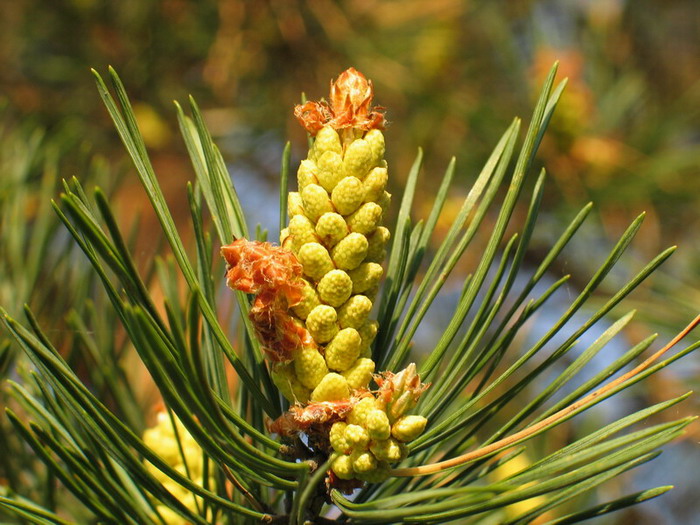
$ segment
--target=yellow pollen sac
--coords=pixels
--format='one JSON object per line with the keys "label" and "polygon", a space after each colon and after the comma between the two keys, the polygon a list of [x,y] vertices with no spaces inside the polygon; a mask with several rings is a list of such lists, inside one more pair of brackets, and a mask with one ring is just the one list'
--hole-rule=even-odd
{"label": "yellow pollen sac", "polygon": [[[163,484],[172,483],[174,485],[173,489],[182,491],[184,488],[178,485],[170,478],[164,473],[157,468],[152,464],[148,462],[144,461],[146,469],[159,481]],[[153,448],[152,446],[148,448]]]}
{"label": "yellow pollen sac", "polygon": [[372,154],[372,166],[376,165],[383,159],[385,151],[385,140],[382,132],[377,129],[372,129],[365,134],[364,139],[369,146]]}
{"label": "yellow pollen sac", "polygon": [[373,341],[376,336],[378,332],[379,323],[375,320],[371,320],[363,324],[358,331],[359,332],[364,343],[369,344]]}
{"label": "yellow pollen sac", "polygon": [[354,472],[350,456],[346,455],[339,455],[331,464],[331,470],[335,473],[337,477],[344,480],[349,480],[354,478]]}
{"label": "yellow pollen sac", "polygon": [[292,403],[306,403],[310,397],[311,390],[303,386],[295,376],[293,363],[273,368],[271,375],[272,380],[285,398]]}
{"label": "yellow pollen sac", "polygon": [[324,302],[334,307],[338,307],[347,301],[351,294],[353,285],[352,281],[348,274],[342,270],[331,270],[322,277],[318,283],[317,288],[320,299]]}
{"label": "yellow pollen sac", "polygon": [[321,381],[328,372],[324,358],[314,347],[304,347],[296,354],[293,363],[297,378],[302,385],[310,389],[314,389]]}
{"label": "yellow pollen sac", "polygon": [[362,339],[360,357],[371,357],[371,345],[375,338],[378,332],[379,323],[374,320],[372,321],[368,321],[363,324],[358,331]]}
{"label": "yellow pollen sac", "polygon": [[300,302],[294,306],[292,308],[293,313],[301,319],[305,320],[313,309],[320,304],[320,300],[316,291],[308,281],[304,280],[304,287],[302,291],[302,298]]}
{"label": "yellow pollen sac", "polygon": [[301,161],[297,174],[297,178],[298,186],[300,191],[310,184],[318,184],[317,174],[319,169],[313,161],[307,159]]}
{"label": "yellow pollen sac", "polygon": [[370,441],[370,436],[366,429],[358,425],[350,424],[346,426],[345,437],[352,445],[354,450],[366,450]]}
{"label": "yellow pollen sac", "polygon": [[316,227],[316,233],[320,238],[322,243],[328,247],[332,247],[345,237],[349,232],[348,226],[345,220],[339,213],[330,212],[322,215],[318,220]]}
{"label": "yellow pollen sac", "polygon": [[376,409],[377,407],[375,398],[370,395],[359,400],[348,415],[347,420],[348,423],[362,426],[365,426],[366,418],[368,413]]}
{"label": "yellow pollen sac", "polygon": [[389,438],[391,434],[391,426],[387,415],[384,411],[377,409],[368,412],[365,419],[365,426],[369,433],[372,440],[384,440]]}
{"label": "yellow pollen sac", "polygon": [[386,191],[384,191],[382,195],[378,201],[377,202],[381,207],[384,213],[388,212],[391,202],[391,194]]}
{"label": "yellow pollen sac", "polygon": [[[155,426],[146,430],[143,436],[144,443],[161,457],[169,466],[182,475],[189,478],[193,483],[199,486],[204,486],[204,463],[201,448],[179,419],[173,416],[174,426],[167,412],[163,411],[157,414],[157,422]],[[194,512],[202,502],[200,498],[196,498],[189,490],[171,479],[152,464],[144,460],[144,466],[156,479],[162,483],[164,488],[178,499],[185,507]],[[156,505],[164,521],[167,525],[186,525],[187,521],[163,505]],[[180,442],[179,446],[175,433],[176,429]],[[211,484],[214,479],[207,479]]]}
{"label": "yellow pollen sac", "polygon": [[344,216],[349,215],[356,211],[364,200],[363,185],[358,178],[350,176],[342,179],[334,188],[331,194],[331,200],[337,211]]}
{"label": "yellow pollen sac", "polygon": [[361,338],[357,330],[350,328],[346,328],[339,331],[327,346],[325,352],[325,357],[328,367],[333,370],[342,371],[346,370],[352,366],[359,356],[361,343]]}
{"label": "yellow pollen sac", "polygon": [[308,184],[300,193],[303,204],[303,212],[315,223],[322,214],[329,212],[334,211],[333,205],[326,190],[322,187],[316,184]]}
{"label": "yellow pollen sac", "polygon": [[335,245],[331,252],[331,256],[333,261],[338,268],[345,270],[352,270],[359,266],[366,256],[368,252],[368,241],[366,237],[359,233],[354,232],[349,234],[343,239]]}
{"label": "yellow pollen sac", "polygon": [[293,251],[296,253],[304,244],[317,241],[319,240],[315,232],[314,224],[304,215],[295,215],[290,221],[288,226],[289,232],[292,238]]}
{"label": "yellow pollen sac", "polygon": [[280,245],[284,245],[285,241],[289,236],[290,235],[289,230],[289,228],[283,228],[280,233]]}
{"label": "yellow pollen sac", "polygon": [[[164,487],[179,500],[181,504],[194,513],[197,514],[203,503],[202,499],[189,492],[173,481],[163,483]],[[155,505],[160,518],[154,520],[158,522],[162,522],[168,525],[190,525],[192,522],[188,519],[184,518],[168,507],[164,505]],[[207,520],[212,520],[212,511],[210,507],[207,513]],[[193,480],[198,485],[203,486],[203,480]],[[187,475],[186,471],[181,474]]]}
{"label": "yellow pollen sac", "polygon": [[400,418],[392,425],[391,433],[393,437],[402,442],[410,442],[419,436],[424,430],[428,421],[425,417],[417,415],[407,415]]}
{"label": "yellow pollen sac", "polygon": [[332,126],[328,125],[317,132],[313,146],[313,149],[317,156],[319,156],[328,151],[334,152],[338,154],[342,154],[342,148],[339,135]]}
{"label": "yellow pollen sac", "polygon": [[326,305],[319,305],[312,310],[307,317],[306,322],[306,328],[317,343],[325,343],[331,340],[336,335],[339,330],[337,322],[337,312],[333,307]]}
{"label": "yellow pollen sac", "polygon": [[328,401],[338,401],[346,399],[350,396],[350,392],[347,382],[344,377],[336,373],[328,373],[325,376],[312,392],[311,397],[311,401],[315,402]]}
{"label": "yellow pollen sac", "polygon": [[346,176],[353,176],[363,180],[372,164],[373,156],[371,148],[365,139],[357,139],[348,146],[343,157],[343,174]]}
{"label": "yellow pollen sac", "polygon": [[356,478],[369,483],[380,483],[386,480],[389,476],[390,470],[391,470],[389,464],[385,462],[378,462],[376,468],[367,472],[360,472],[356,473]]}
{"label": "yellow pollen sac", "polygon": [[333,449],[340,454],[349,454],[352,450],[352,443],[346,438],[346,428],[349,426],[344,422],[337,422],[332,425],[329,434],[329,440]]}
{"label": "yellow pollen sac", "polygon": [[369,173],[363,182],[365,193],[365,202],[378,202],[383,197],[384,191],[388,181],[388,169],[381,167],[374,167]]}
{"label": "yellow pollen sac", "polygon": [[354,451],[350,456],[352,463],[353,469],[357,474],[364,473],[371,471],[376,469],[377,465],[376,459],[370,452],[362,451]]}
{"label": "yellow pollen sac", "polygon": [[392,463],[401,460],[404,456],[406,450],[404,446],[393,438],[387,438],[389,439],[374,441],[370,446],[370,450],[378,460],[385,461]]}
{"label": "yellow pollen sac", "polygon": [[373,232],[377,227],[382,216],[383,210],[379,205],[373,202],[369,202],[364,204],[347,218],[347,226],[352,231],[367,235]]}
{"label": "yellow pollen sac", "polygon": [[300,192],[290,192],[288,195],[288,213],[289,219],[296,215],[304,215],[305,213],[303,201]]}
{"label": "yellow pollen sac", "polygon": [[321,279],[325,274],[334,269],[334,265],[328,252],[325,247],[316,242],[311,242],[303,245],[299,250],[297,256],[303,267],[304,274],[315,280]]}
{"label": "yellow pollen sac", "polygon": [[372,359],[361,357],[348,369],[341,373],[346,379],[350,388],[354,390],[361,388],[367,388],[372,377],[372,375],[375,369],[375,364]]}
{"label": "yellow pollen sac", "polygon": [[368,247],[366,255],[367,262],[381,262],[385,255],[384,250],[390,238],[390,231],[385,227],[379,226],[373,233],[368,236],[367,235]]}
{"label": "yellow pollen sac", "polygon": [[337,311],[338,321],[341,328],[346,328],[348,327],[358,329],[364,324],[372,309],[373,305],[370,299],[363,295],[354,295],[347,300]]}
{"label": "yellow pollen sac", "polygon": [[373,262],[361,263],[357,268],[348,272],[353,282],[353,294],[359,294],[376,287],[378,285],[383,273],[383,269],[380,264]]}
{"label": "yellow pollen sac", "polygon": [[165,461],[171,465],[175,465],[181,461],[178,445],[176,440],[172,431],[168,432],[164,432],[158,427],[146,429],[143,436],[143,440],[146,445],[157,453]]}
{"label": "yellow pollen sac", "polygon": [[333,190],[343,177],[342,166],[342,159],[340,154],[331,151],[327,151],[318,157],[317,164],[318,168],[317,177],[320,185],[329,193],[333,191]]}

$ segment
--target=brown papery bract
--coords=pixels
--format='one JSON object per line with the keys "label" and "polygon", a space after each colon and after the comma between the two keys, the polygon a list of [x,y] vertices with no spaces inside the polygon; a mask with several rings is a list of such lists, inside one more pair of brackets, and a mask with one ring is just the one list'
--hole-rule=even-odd
{"label": "brown papery bract", "polygon": [[292,252],[265,242],[238,239],[231,244],[222,247],[221,252],[228,265],[227,274],[227,285],[233,289],[257,295],[249,316],[255,327],[257,335],[268,357],[274,362],[283,362],[292,360],[295,351],[305,346],[315,346],[313,339],[304,326],[288,313],[288,308],[301,302],[304,284],[301,277],[303,271],[302,266]]}
{"label": "brown papery bract", "polygon": [[374,129],[384,129],[386,123],[382,107],[371,107],[374,93],[372,83],[362,73],[351,67],[342,73],[335,81],[331,81],[330,94],[330,105],[324,101],[317,102],[309,101],[302,105],[296,105],[294,112],[295,116],[308,132],[313,136],[327,124],[337,130],[352,128],[367,131]]}

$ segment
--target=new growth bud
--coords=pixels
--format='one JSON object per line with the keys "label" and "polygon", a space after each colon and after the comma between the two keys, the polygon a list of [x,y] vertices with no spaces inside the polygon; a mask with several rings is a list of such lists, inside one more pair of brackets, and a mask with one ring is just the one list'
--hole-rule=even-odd
{"label": "new growth bud", "polygon": [[381,373],[375,380],[379,386],[378,398],[385,404],[388,413],[392,420],[396,420],[415,407],[421,395],[430,385],[422,383],[416,371],[416,365],[412,362],[403,370],[397,374],[387,371]]}

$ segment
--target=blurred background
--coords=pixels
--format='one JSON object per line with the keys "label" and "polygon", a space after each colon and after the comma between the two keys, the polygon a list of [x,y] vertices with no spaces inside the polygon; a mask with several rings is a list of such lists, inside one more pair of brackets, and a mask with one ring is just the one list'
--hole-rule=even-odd
{"label": "blurred background", "polygon": [[[305,133],[292,117],[292,108],[303,92],[314,100],[326,95],[329,80],[352,65],[373,80],[378,103],[388,109],[387,153],[396,195],[420,145],[427,156],[415,213],[426,216],[442,173],[453,154],[458,160],[458,182],[441,222],[446,229],[491,149],[515,115],[527,118],[544,77],[555,60],[560,61],[559,77],[570,80],[539,154],[538,165],[548,168],[549,182],[541,224],[535,236],[532,262],[583,204],[591,200],[596,204],[594,221],[585,228],[557,271],[573,274],[570,295],[587,281],[602,257],[635,216],[646,210],[647,218],[622,267],[608,282],[610,292],[663,248],[678,243],[678,251],[652,280],[637,290],[626,308],[639,305],[639,314],[614,354],[657,330],[665,342],[700,311],[700,11],[697,0],[566,0],[562,1],[376,0],[121,0],[115,3],[96,0],[16,0],[3,3],[0,19],[1,181],[0,204],[21,203],[16,216],[30,225],[50,197],[57,195],[60,177],[91,178],[109,189],[126,229],[139,225],[137,258],[144,265],[157,249],[159,230],[134,177],[130,176],[125,154],[95,88],[90,67],[103,71],[112,64],[126,85],[165,192],[181,224],[189,222],[184,183],[194,177],[177,126],[172,100],[184,102],[193,94],[227,160],[250,220],[264,224],[276,238],[278,173],[283,143],[291,140],[294,164],[306,153]],[[667,482],[679,487],[662,498],[608,519],[607,523],[698,523],[699,508],[700,427],[694,424],[683,441],[665,451],[663,460],[636,471],[627,483],[637,489]],[[6,267],[0,292],[1,303],[19,308],[26,300],[36,304],[50,324],[59,326],[63,302],[45,298],[78,294],[39,272],[21,287]],[[691,357],[635,391],[631,406],[657,402],[698,386],[699,359]],[[14,229],[12,245],[17,248],[31,228],[15,227],[5,218],[0,234]],[[697,395],[674,415],[698,413]],[[608,484],[611,497],[624,488]],[[430,330],[418,342],[428,348]],[[579,430],[595,428],[594,418]]]}

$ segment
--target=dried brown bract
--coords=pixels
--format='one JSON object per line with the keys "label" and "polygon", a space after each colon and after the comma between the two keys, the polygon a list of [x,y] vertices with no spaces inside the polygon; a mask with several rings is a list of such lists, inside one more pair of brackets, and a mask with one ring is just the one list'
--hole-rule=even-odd
{"label": "dried brown bract", "polygon": [[338,130],[353,128],[368,131],[372,129],[384,129],[386,121],[381,107],[372,107],[371,103],[374,95],[372,84],[363,74],[351,67],[342,73],[335,81],[331,81],[330,94],[330,103],[323,101],[317,102],[309,101],[302,105],[296,105],[294,112],[295,116],[308,132],[314,136],[324,126],[329,125]]}

